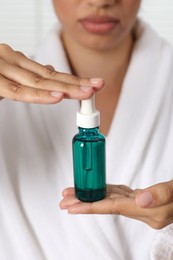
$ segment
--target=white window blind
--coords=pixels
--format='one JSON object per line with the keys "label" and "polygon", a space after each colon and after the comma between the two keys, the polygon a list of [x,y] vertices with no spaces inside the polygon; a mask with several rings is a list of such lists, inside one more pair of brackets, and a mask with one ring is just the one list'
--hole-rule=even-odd
{"label": "white window blind", "polygon": [[[55,22],[56,18],[52,5],[52,0],[0,0],[0,41],[8,44],[12,47],[17,50],[23,51],[26,55],[33,55],[37,48],[38,47],[48,31]],[[173,0],[141,0],[142,4],[140,14],[142,18],[150,23],[162,36],[166,38],[173,44]]]}
{"label": "white window blind", "polygon": [[142,1],[142,5],[140,14],[143,19],[149,22],[156,31],[158,31],[159,34],[165,38],[170,42],[173,44],[173,1],[171,0],[140,0]]}
{"label": "white window blind", "polygon": [[52,5],[52,0],[0,0],[0,41],[8,44],[15,49],[22,51],[29,55],[33,54],[49,29],[56,20]]}

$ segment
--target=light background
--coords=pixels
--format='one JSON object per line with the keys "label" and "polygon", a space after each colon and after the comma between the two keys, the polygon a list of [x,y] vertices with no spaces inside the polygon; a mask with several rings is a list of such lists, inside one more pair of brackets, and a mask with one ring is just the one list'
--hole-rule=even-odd
{"label": "light background", "polygon": [[[23,52],[27,55],[31,55],[34,54],[39,45],[46,35],[51,26],[56,22],[56,18],[53,9],[51,0],[0,0],[0,41],[8,44],[15,49]],[[142,5],[140,15],[145,20],[151,24],[160,34],[173,44],[173,0],[142,0]]]}

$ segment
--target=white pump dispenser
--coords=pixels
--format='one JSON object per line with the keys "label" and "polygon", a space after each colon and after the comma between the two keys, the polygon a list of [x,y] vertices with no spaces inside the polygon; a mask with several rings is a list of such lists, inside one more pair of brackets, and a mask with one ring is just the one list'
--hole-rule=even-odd
{"label": "white pump dispenser", "polygon": [[99,126],[100,124],[100,112],[95,109],[95,96],[94,96],[89,99],[81,101],[81,107],[80,112],[77,112],[77,126],[83,128],[94,128]]}

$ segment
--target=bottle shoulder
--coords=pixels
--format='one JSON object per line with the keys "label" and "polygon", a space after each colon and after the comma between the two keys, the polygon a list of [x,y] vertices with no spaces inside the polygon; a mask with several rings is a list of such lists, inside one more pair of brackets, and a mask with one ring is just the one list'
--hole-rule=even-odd
{"label": "bottle shoulder", "polygon": [[73,137],[73,141],[91,141],[96,142],[101,141],[105,142],[105,138],[103,134],[98,131],[98,129],[83,129],[81,130],[80,128],[79,133],[78,133]]}

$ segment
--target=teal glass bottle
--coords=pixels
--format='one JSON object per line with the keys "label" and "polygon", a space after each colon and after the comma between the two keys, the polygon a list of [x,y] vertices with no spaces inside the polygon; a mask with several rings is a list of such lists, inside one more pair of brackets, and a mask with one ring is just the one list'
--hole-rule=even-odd
{"label": "teal glass bottle", "polygon": [[[73,152],[73,164],[74,176],[75,194],[78,199],[85,202],[91,202],[100,200],[105,198],[106,194],[106,175],[105,152],[105,138],[99,131],[99,127],[97,126],[99,123],[99,112],[92,108],[91,110],[85,109],[84,104],[80,112],[77,116],[77,122],[79,133],[75,135],[72,142]],[[89,102],[92,104],[93,100]],[[85,103],[88,101],[84,101]]]}
{"label": "teal glass bottle", "polygon": [[79,127],[79,132],[73,139],[73,160],[74,174],[75,190],[76,196],[79,200],[83,201],[88,202],[96,201],[105,198],[106,194],[106,186],[105,163],[105,139],[103,135],[98,131],[98,127],[89,129]]}

